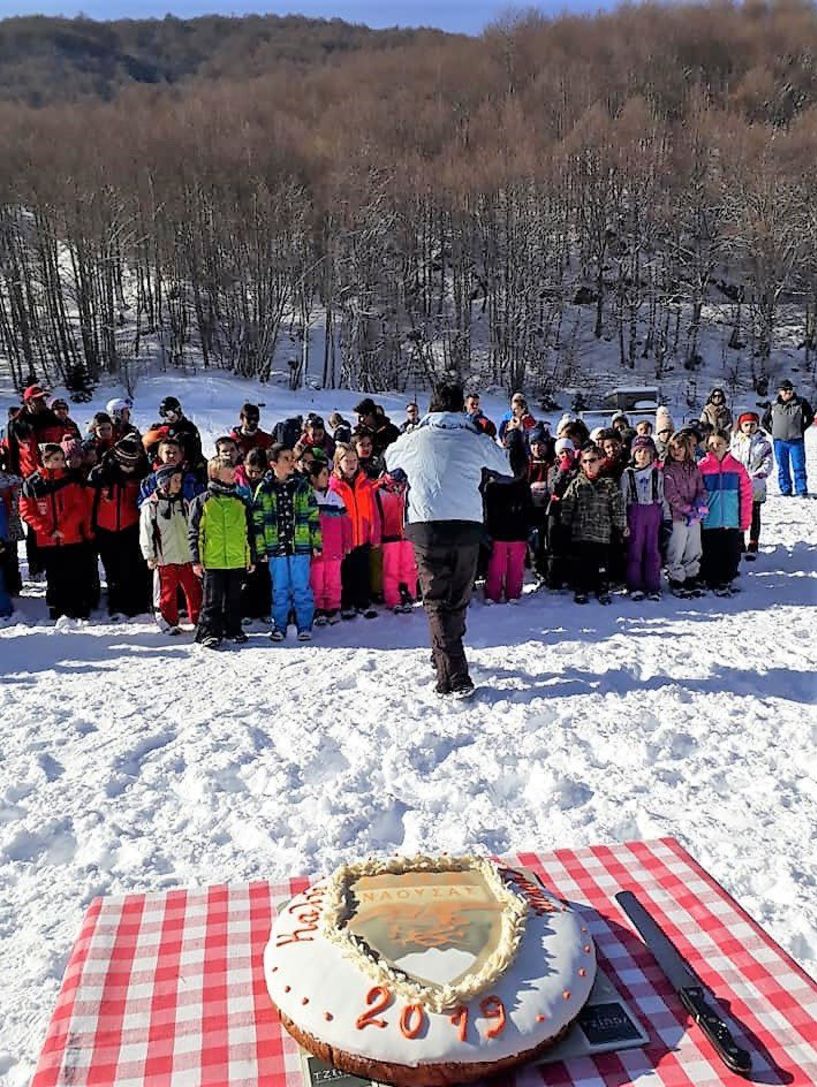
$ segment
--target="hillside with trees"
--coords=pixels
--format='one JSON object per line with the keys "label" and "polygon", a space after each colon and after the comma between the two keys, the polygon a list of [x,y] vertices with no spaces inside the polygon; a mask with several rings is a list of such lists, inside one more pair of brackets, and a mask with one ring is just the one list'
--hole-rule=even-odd
{"label": "hillside with trees", "polygon": [[781,335],[800,346],[803,370],[813,374],[817,349],[817,261],[814,248],[817,186],[817,10],[798,0],[629,7],[591,17],[530,15],[493,25],[479,38],[437,36],[348,52],[331,63],[283,62],[259,73],[236,65],[166,87],[128,85],[111,100],[0,105],[0,347],[17,383],[129,372],[146,355],[191,371],[204,365],[267,379],[283,336],[303,346],[302,362],[319,323],[324,381],[362,388],[402,387],[446,371],[544,390],[568,383],[581,370],[584,336],[609,345],[622,369],[653,375],[700,366],[703,330],[713,305],[727,315],[723,365],[737,384],[763,390]]}
{"label": "hillside with trees", "polygon": [[0,21],[0,100],[20,101],[34,106],[92,98],[110,100],[127,87],[140,84],[167,86],[187,83],[194,79],[247,78],[270,72],[283,65],[304,69],[331,62],[359,50],[381,50],[414,42],[429,44],[447,36],[437,30],[376,30],[338,20],[309,19],[298,15],[229,17],[210,15],[184,21],[169,14],[163,19],[98,22],[82,17],[71,19],[36,16],[15,17]]}

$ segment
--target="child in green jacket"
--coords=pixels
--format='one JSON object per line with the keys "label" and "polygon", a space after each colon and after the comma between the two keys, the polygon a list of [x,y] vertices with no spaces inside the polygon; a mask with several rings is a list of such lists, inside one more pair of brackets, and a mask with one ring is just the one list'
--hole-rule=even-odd
{"label": "child in green jacket", "polygon": [[255,548],[251,509],[236,491],[235,467],[228,458],[217,456],[208,461],[208,489],[191,502],[189,521],[189,539],[194,572],[203,579],[203,601],[195,639],[207,648],[218,648],[225,637],[239,644],[248,640],[241,626],[241,588],[246,572],[252,572],[255,564]]}
{"label": "child in green jacket", "polygon": [[311,557],[320,555],[322,544],[318,505],[309,480],[294,473],[294,451],[278,442],[269,449],[268,456],[271,470],[256,490],[253,506],[257,553],[260,561],[268,561],[272,588],[272,602],[271,613],[274,625],[270,636],[275,642],[285,639],[290,614],[294,612],[299,640],[310,640],[314,614],[314,598],[310,582]]}

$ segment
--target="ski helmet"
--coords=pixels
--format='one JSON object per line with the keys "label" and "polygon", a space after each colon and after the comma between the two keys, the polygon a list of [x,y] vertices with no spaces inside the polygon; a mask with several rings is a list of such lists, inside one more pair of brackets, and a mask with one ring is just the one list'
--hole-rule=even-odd
{"label": "ski helmet", "polygon": [[166,396],[161,402],[159,406],[159,415],[164,418],[168,413],[173,412],[177,414],[181,414],[181,405],[178,399],[172,396]]}
{"label": "ski helmet", "polygon": [[113,419],[117,419],[121,417],[123,411],[132,409],[132,401],[128,398],[115,398],[107,402],[106,407],[106,411]]}

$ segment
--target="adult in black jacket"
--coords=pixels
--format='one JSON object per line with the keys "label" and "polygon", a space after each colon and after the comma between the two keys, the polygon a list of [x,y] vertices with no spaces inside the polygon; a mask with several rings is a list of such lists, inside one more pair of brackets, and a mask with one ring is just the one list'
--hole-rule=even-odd
{"label": "adult in black jacket", "polygon": [[358,428],[364,428],[372,433],[374,455],[382,455],[388,446],[395,442],[401,436],[398,428],[385,414],[381,406],[377,405],[371,398],[365,398],[354,409],[358,417]]}

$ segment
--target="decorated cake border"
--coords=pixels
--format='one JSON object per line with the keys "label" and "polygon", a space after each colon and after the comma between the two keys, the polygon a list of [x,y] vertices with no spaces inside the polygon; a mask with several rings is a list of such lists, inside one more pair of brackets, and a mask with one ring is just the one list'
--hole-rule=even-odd
{"label": "decorated cake border", "polygon": [[[375,858],[338,867],[325,882],[320,927],[323,937],[338,946],[359,968],[376,982],[390,987],[404,997],[437,1013],[467,1002],[488,987],[507,970],[517,954],[524,932],[528,906],[527,901],[508,887],[496,865],[486,858],[470,855],[437,858],[419,854],[412,857],[397,857],[384,860]],[[351,884],[361,877],[388,874],[398,875],[413,872],[459,872],[474,871],[480,873],[502,907],[501,936],[497,947],[477,973],[467,976],[454,985],[423,984],[396,967],[386,964],[364,939],[351,933],[346,926],[352,914],[350,902]]]}

